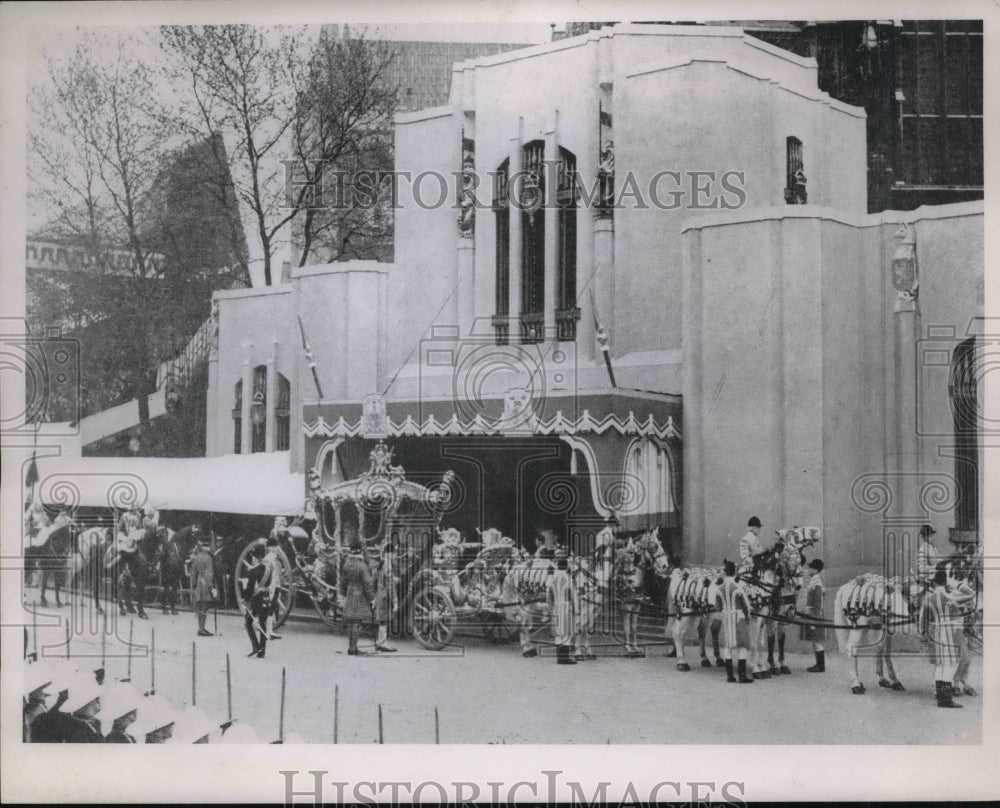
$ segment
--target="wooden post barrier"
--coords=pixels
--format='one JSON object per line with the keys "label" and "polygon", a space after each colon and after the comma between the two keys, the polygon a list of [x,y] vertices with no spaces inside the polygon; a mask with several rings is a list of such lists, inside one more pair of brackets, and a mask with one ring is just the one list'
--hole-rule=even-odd
{"label": "wooden post barrier", "polygon": [[284,735],[284,721],[285,705],[286,683],[286,671],[284,665],[282,668],[281,691],[279,722],[279,726],[278,743],[283,743]]}
{"label": "wooden post barrier", "polygon": [[155,661],[156,657],[155,634],[155,627],[151,627],[151,687],[148,695],[155,695],[156,690],[155,683]]}
{"label": "wooden post barrier", "polygon": [[232,712],[232,693],[231,678],[230,657],[227,651],[226,658],[226,675],[227,697],[227,720],[230,725],[233,719]]}
{"label": "wooden post barrier", "polygon": [[439,707],[435,706],[434,714],[435,722],[435,744],[440,744],[439,714],[438,708]]}
{"label": "wooden post barrier", "polygon": [[384,744],[383,725],[383,714],[382,705],[380,702],[378,705],[378,744]]}
{"label": "wooden post barrier", "polygon": [[192,696],[192,706],[196,706],[196,644],[193,640],[191,644],[192,650],[191,684]]}
{"label": "wooden post barrier", "polygon": [[134,621],[130,618],[129,625],[129,636],[127,650],[127,670],[126,677],[120,681],[127,682],[131,682],[132,653]]}
{"label": "wooden post barrier", "polygon": [[337,745],[338,741],[339,706],[339,685],[335,685],[334,700],[334,712],[333,735],[333,743]]}

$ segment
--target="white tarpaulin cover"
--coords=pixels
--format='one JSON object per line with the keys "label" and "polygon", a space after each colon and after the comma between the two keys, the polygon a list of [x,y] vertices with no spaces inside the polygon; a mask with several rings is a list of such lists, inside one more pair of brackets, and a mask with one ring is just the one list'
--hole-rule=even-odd
{"label": "white tarpaulin cover", "polygon": [[289,472],[289,451],[200,458],[40,457],[37,461],[39,475],[38,494],[44,504],[56,506],[84,506],[122,508],[150,504],[158,510],[184,510],[239,514],[294,515],[302,513],[306,497],[304,474]]}

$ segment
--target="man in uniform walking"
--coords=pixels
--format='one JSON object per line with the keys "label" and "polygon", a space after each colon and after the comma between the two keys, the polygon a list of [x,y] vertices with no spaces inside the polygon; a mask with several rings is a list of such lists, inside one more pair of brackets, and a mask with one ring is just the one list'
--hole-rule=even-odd
{"label": "man in uniform walking", "polygon": [[923,524],[920,529],[916,556],[917,568],[917,576],[919,580],[927,585],[932,587],[938,563],[941,559],[941,555],[934,543],[933,536],[937,533],[930,524]]}
{"label": "man in uniform walking", "polygon": [[954,703],[952,685],[960,659],[959,633],[964,631],[965,607],[974,596],[956,589],[949,590],[948,570],[946,563],[939,563],[933,579],[933,588],[928,597],[933,653],[935,688],[938,708],[960,708],[962,704]]}
{"label": "man in uniform walking", "polygon": [[271,611],[269,585],[272,572],[268,564],[264,561],[265,549],[263,545],[257,544],[252,547],[250,555],[250,566],[245,575],[239,578],[238,582],[241,589],[241,609],[244,615],[245,628],[252,645],[249,657],[264,658],[268,636],[266,630],[267,618]]}
{"label": "man in uniform walking", "polygon": [[[724,577],[717,589],[715,607],[720,614],[721,624],[722,655],[727,673],[727,683],[753,683],[754,679],[747,675],[747,658],[749,646],[749,632],[748,625],[750,610],[749,600],[742,584],[735,579],[736,567],[734,562],[728,560],[724,561]],[[733,652],[735,648],[738,658],[738,679],[734,676],[733,663]]]}
{"label": "man in uniform walking", "polygon": [[[815,559],[807,566],[814,571],[807,586],[806,597],[806,613],[815,620],[820,621],[825,620],[824,600],[825,588],[821,579],[821,575],[824,565],[821,559]],[[818,624],[807,625],[803,624],[800,628],[800,639],[812,642],[815,658],[815,665],[807,668],[807,672],[825,672],[825,627]]]}
{"label": "man in uniform walking", "polygon": [[739,546],[740,565],[739,572],[745,574],[753,571],[754,557],[764,551],[758,538],[762,527],[759,517],[753,516],[748,521],[748,532],[740,539]]}
{"label": "man in uniform walking", "polygon": [[196,554],[192,562],[191,577],[192,599],[195,603],[198,625],[198,636],[212,636],[212,633],[207,631],[206,625],[209,605],[216,595],[214,587],[214,564],[206,539],[199,539]]}
{"label": "man in uniform walking", "polygon": [[566,665],[577,664],[571,654],[574,638],[575,619],[579,609],[577,595],[568,572],[568,553],[564,547],[558,547],[555,552],[556,570],[547,578],[546,589],[546,601],[549,611],[553,636],[557,652],[557,663]]}
{"label": "man in uniform walking", "polygon": [[268,537],[266,553],[263,558],[263,563],[267,570],[263,575],[263,584],[266,588],[267,594],[266,601],[261,605],[265,610],[265,616],[261,625],[266,639],[279,640],[283,638],[274,632],[274,625],[277,617],[279,606],[279,587],[281,580],[281,568],[278,558],[279,534],[272,530],[272,534]]}
{"label": "man in uniform walking", "polygon": [[372,606],[375,596],[372,574],[364,556],[364,552],[360,538],[356,536],[351,539],[349,553],[344,562],[340,578],[340,593],[345,599],[344,616],[347,621],[349,638],[348,655],[367,655],[367,652],[358,651],[358,638],[361,622],[370,623],[372,619]]}

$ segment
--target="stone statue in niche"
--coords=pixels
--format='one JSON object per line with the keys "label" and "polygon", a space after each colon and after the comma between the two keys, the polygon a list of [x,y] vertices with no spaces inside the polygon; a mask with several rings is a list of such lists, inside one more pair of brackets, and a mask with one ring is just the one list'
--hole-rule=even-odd
{"label": "stone statue in niche", "polygon": [[804,171],[799,167],[793,174],[793,204],[807,204],[807,193],[806,188],[807,180]]}
{"label": "stone statue in niche", "polygon": [[475,217],[475,198],[476,180],[475,173],[474,140],[463,138],[462,181],[462,187],[459,198],[460,213],[458,218],[459,232],[462,237],[472,238],[474,233]]}
{"label": "stone statue in niche", "polygon": [[614,145],[612,140],[608,139],[602,144],[598,166],[598,176],[600,196],[599,201],[599,208],[604,211],[610,211],[613,203],[614,191]]}
{"label": "stone statue in niche", "polygon": [[916,237],[914,227],[909,224],[902,224],[897,230],[895,236],[898,243],[892,259],[892,272],[893,286],[897,291],[899,300],[916,301],[919,286],[918,269],[916,253]]}

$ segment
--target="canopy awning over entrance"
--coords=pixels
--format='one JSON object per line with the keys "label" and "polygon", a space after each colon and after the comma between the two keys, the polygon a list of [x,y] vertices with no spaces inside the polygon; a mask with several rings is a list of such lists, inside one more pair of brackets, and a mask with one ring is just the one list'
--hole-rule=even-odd
{"label": "canopy awning over entrance", "polygon": [[457,399],[413,401],[383,401],[369,413],[361,402],[313,403],[304,406],[304,431],[307,438],[344,437],[400,437],[474,435],[559,435],[616,433],[622,435],[656,437],[662,439],[681,438],[676,417],[681,409],[676,397],[623,390],[613,392],[552,395],[538,399],[522,395],[527,391],[515,390],[505,398]]}
{"label": "canopy awning over entrance", "polygon": [[275,452],[200,458],[39,457],[37,461],[39,475],[38,494],[45,505],[59,507],[94,507],[123,508],[150,505],[159,510],[176,510],[255,515],[297,515],[303,511],[305,503],[305,482],[303,473],[289,473],[289,452]]}
{"label": "canopy awning over entrance", "polygon": [[311,402],[304,405],[305,461],[324,484],[351,479],[364,469],[374,440],[384,440],[410,475],[425,483],[448,470],[457,474],[457,512],[445,514],[445,526],[455,526],[474,539],[476,530],[497,527],[516,539],[529,541],[536,528],[547,526],[570,536],[579,524],[599,528],[613,511],[625,531],[656,529],[680,531],[681,402],[679,397],[625,389],[532,397],[527,389],[513,388],[505,394],[463,399],[391,400],[372,395],[363,402]]}

